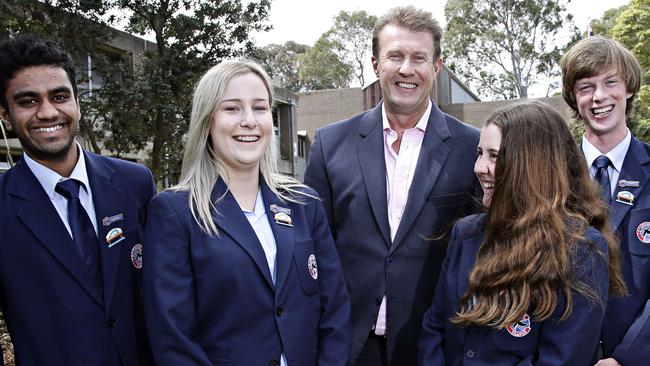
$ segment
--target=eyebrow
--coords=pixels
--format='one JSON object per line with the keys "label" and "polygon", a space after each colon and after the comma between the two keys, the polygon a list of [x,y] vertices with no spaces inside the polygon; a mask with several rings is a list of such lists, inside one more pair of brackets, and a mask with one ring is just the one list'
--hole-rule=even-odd
{"label": "eyebrow", "polygon": [[[233,98],[229,99],[225,99],[221,101],[221,103],[228,102],[241,102],[241,99],[237,98]],[[263,101],[268,101],[268,98],[258,98],[253,100],[254,102]]]}

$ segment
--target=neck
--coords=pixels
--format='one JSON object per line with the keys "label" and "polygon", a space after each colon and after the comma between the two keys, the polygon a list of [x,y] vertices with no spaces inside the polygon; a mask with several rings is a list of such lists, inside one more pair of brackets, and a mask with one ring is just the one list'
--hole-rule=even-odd
{"label": "neck", "polygon": [[423,106],[425,107],[413,113],[405,113],[386,106],[385,111],[388,122],[391,128],[397,132],[401,138],[403,131],[407,129],[414,128],[427,110],[428,105]]}
{"label": "neck", "polygon": [[259,187],[259,170],[252,170],[245,172],[229,172],[227,184],[230,191],[241,208],[246,210],[253,211],[255,207],[255,204]]}
{"label": "neck", "polygon": [[73,144],[71,148],[63,155],[59,157],[55,158],[48,157],[47,160],[41,157],[35,156],[26,152],[33,160],[46,167],[54,171],[63,177],[69,177],[77,163],[79,156],[81,152],[77,145]]}
{"label": "neck", "polygon": [[616,133],[607,134],[599,135],[588,129],[585,132],[585,136],[587,140],[603,154],[605,154],[609,152],[621,142],[625,139],[627,133],[627,129],[622,129],[622,131],[616,131]]}

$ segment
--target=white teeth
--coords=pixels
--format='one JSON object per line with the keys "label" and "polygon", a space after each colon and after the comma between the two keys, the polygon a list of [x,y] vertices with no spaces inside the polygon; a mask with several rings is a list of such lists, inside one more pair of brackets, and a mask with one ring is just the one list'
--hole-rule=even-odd
{"label": "white teeth", "polygon": [[490,189],[494,188],[494,183],[492,182],[483,182],[482,184],[484,189]]}
{"label": "white teeth", "polygon": [[593,108],[592,110],[594,114],[604,114],[612,110],[615,107],[610,105],[610,106],[599,108]]}
{"label": "white teeth", "polygon": [[397,85],[402,88],[412,89],[416,87],[417,85],[412,83],[398,82]]}
{"label": "white teeth", "polygon": [[63,128],[63,126],[62,125],[58,125],[56,126],[44,128],[41,128],[35,129],[39,132],[50,133]]}
{"label": "white teeth", "polygon": [[257,136],[236,136],[235,139],[239,141],[246,142],[253,142],[258,140],[260,138]]}

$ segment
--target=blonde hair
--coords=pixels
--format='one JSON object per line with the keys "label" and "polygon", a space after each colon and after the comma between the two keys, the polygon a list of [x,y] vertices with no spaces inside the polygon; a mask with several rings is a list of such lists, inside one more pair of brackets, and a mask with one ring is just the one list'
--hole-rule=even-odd
{"label": "blonde hair", "polygon": [[[210,235],[218,236],[219,232],[212,218],[212,211],[217,209],[216,205],[224,196],[218,197],[216,201],[211,201],[211,193],[218,179],[222,176],[227,183],[227,171],[223,162],[213,149],[210,142],[210,128],[214,111],[221,102],[229,82],[235,77],[250,73],[257,75],[263,81],[268,93],[269,105],[273,106],[273,93],[269,77],[262,67],[254,62],[246,60],[226,60],[208,70],[196,85],[193,97],[192,108],[188,137],[185,147],[180,182],[170,190],[189,191],[189,207],[194,218],[203,231]],[[260,162],[260,173],[272,192],[282,200],[301,203],[303,197],[314,197],[300,189],[306,187],[293,177],[283,175],[278,172],[275,135],[271,133],[271,141]]]}

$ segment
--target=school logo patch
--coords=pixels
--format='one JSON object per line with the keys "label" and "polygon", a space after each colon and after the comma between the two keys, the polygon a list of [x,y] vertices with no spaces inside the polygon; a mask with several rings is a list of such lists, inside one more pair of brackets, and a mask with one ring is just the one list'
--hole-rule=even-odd
{"label": "school logo patch", "polygon": [[528,314],[524,314],[517,323],[506,327],[509,334],[515,337],[522,337],[528,335],[531,330],[531,325],[530,318]]}
{"label": "school logo patch", "polygon": [[134,245],[131,251],[131,259],[133,266],[137,269],[142,269],[143,264],[142,257],[142,245],[138,243]]}
{"label": "school logo patch", "polygon": [[308,259],[308,268],[309,272],[313,279],[317,279],[318,277],[318,270],[317,265],[316,258],[314,254],[311,254]]}
{"label": "school logo patch", "polygon": [[650,222],[643,222],[638,225],[636,232],[637,237],[641,242],[646,243],[650,243]]}

